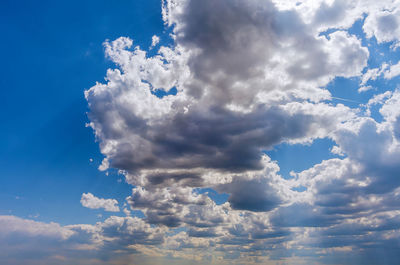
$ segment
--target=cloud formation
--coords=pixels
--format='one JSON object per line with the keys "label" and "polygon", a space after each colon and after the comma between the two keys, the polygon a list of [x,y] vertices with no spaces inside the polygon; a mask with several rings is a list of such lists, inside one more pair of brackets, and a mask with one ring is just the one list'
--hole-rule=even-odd
{"label": "cloud formation", "polygon": [[[176,235],[207,239],[215,250],[228,253],[224,258],[249,259],[248,253],[261,258],[284,259],[284,252],[313,258],[313,254],[300,251],[303,246],[317,247],[316,233],[325,241],[331,232],[358,220],[368,220],[368,214],[377,215],[376,220],[397,209],[396,199],[398,163],[398,112],[394,107],[398,91],[355,109],[339,104],[330,103],[331,93],[326,87],[336,78],[360,78],[360,92],[369,90],[366,85],[383,75],[388,80],[396,75],[396,65],[367,69],[370,50],[363,45],[360,36],[352,35],[348,29],[359,19],[366,39],[376,37],[378,44],[392,41],[395,49],[398,37],[395,33],[397,13],[394,2],[307,1],[296,3],[289,1],[163,1],[163,20],[173,29],[174,46],[161,46],[158,55],[149,57],[127,37],[105,43],[106,53],[120,68],[107,71],[107,84],[98,84],[85,92],[90,108],[91,125],[100,141],[100,146],[105,158],[100,169],[117,168],[124,172],[127,182],[135,186],[128,201],[132,208],[143,211],[146,222],[167,227],[185,227],[187,231]],[[314,140],[328,138],[335,142],[332,152],[346,157],[326,160],[302,172],[293,173],[294,179],[284,179],[279,173],[279,164],[264,153],[280,144],[311,144]],[[362,257],[366,250],[361,241],[348,241],[332,234],[327,245],[326,259],[340,247],[358,248]],[[196,193],[198,188],[210,188],[229,195],[227,202],[218,206],[204,194]],[[380,113],[385,119],[379,123],[371,115],[371,107],[381,104]],[[359,226],[359,233],[383,233],[384,229],[375,229]],[[161,90],[166,92],[176,88],[177,95],[157,96],[155,92]],[[305,191],[297,191],[296,187],[304,187]],[[373,210],[378,206],[385,210]]]}
{"label": "cloud formation", "polygon": [[[9,230],[27,237],[38,236],[22,226],[11,228],[9,220],[35,227],[48,227],[57,231],[43,236],[64,242],[66,248],[94,260],[92,264],[124,264],[128,261],[139,264],[162,264],[166,258],[182,264],[253,264],[390,264],[399,259],[400,167],[400,91],[383,85],[377,93],[371,86],[378,81],[392,82],[398,74],[399,62],[384,60],[371,67],[371,57],[379,45],[390,45],[388,53],[395,51],[398,45],[399,1],[335,1],[203,0],[164,0],[162,4],[162,15],[166,26],[171,28],[173,45],[165,46],[161,38],[153,37],[150,49],[158,48],[157,54],[152,56],[134,44],[131,38],[123,37],[104,43],[106,56],[118,66],[107,71],[106,82],[97,84],[84,93],[90,108],[88,115],[104,158],[99,170],[118,169],[132,187],[132,194],[125,200],[132,210],[143,212],[144,218],[113,216],[94,225],[77,225],[65,226],[37,223],[12,217],[2,217]],[[308,168],[282,177],[279,161],[273,161],[267,154],[277,146],[312,146],[316,138],[334,142],[330,150],[334,157],[316,162]],[[348,89],[333,86],[336,80],[349,80],[359,84],[358,90],[368,99],[357,106],[334,103],[335,90]],[[100,199],[89,193],[83,193],[81,204],[88,208],[119,212],[118,202],[113,199]],[[212,200],[206,188],[227,195],[227,201],[220,203]],[[379,261],[377,251],[388,259]],[[302,162],[308,157],[297,157]]]}

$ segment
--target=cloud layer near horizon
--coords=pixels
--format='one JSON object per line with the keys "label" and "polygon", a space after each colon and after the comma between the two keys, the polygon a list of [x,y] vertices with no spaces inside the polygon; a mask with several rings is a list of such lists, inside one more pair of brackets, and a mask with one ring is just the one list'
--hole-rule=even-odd
{"label": "cloud layer near horizon", "polygon": [[[367,90],[368,82],[384,77],[389,80],[399,75],[398,64],[383,65],[379,68],[369,69],[370,51],[358,36],[350,33],[349,28],[359,19],[366,38],[376,38],[377,43],[391,43],[394,50],[398,46],[400,35],[400,3],[396,1],[311,1],[165,0],[162,11],[164,22],[173,29],[174,46],[160,46],[158,37],[153,38],[152,49],[158,49],[157,55],[151,57],[125,36],[104,45],[106,54],[119,68],[107,70],[106,84],[98,83],[84,93],[90,107],[89,118],[105,158],[99,169],[115,168],[124,174],[127,182],[133,186],[127,201],[132,210],[141,210],[145,217],[111,217],[94,225],[73,225],[62,227],[56,224],[47,224],[6,216],[0,217],[0,242],[14,238],[25,237],[52,245],[55,241],[64,251],[49,248],[38,253],[50,257],[50,264],[69,264],[65,257],[72,253],[79,254],[74,262],[85,264],[162,264],[162,260],[170,259],[179,264],[249,264],[253,263],[270,264],[390,264],[399,259],[400,205],[400,92],[396,90],[377,94],[366,103],[354,108],[332,102],[332,96],[327,87],[336,77],[360,80],[360,92]],[[279,164],[265,153],[282,143],[311,145],[317,139],[329,139],[336,144],[331,150],[337,157],[320,162],[288,179],[281,177]],[[97,198],[90,193],[82,195],[82,206],[119,212],[118,201]],[[229,195],[227,202],[218,204],[200,190],[207,188]],[[15,249],[11,245],[4,259],[13,264]],[[158,90],[166,92],[177,89],[176,95],[156,96]],[[370,112],[376,107],[382,118],[377,121]],[[38,251],[29,244],[28,253]],[[305,191],[296,191],[301,186]]]}

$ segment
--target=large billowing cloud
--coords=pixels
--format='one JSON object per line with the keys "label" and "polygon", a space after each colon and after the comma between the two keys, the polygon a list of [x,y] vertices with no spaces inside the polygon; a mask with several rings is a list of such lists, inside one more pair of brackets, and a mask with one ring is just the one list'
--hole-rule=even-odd
{"label": "large billowing cloud", "polygon": [[[165,171],[175,169],[191,171],[195,168],[232,172],[261,169],[261,151],[283,142],[308,142],[314,139],[328,136],[344,118],[352,115],[352,111],[342,106],[332,106],[318,101],[331,98],[329,92],[321,88],[336,76],[350,77],[360,75],[367,62],[368,51],[356,37],[340,31],[331,34],[329,38],[313,36],[306,24],[302,22],[296,12],[279,12],[269,1],[201,1],[179,1],[174,8],[165,8],[167,22],[174,25],[176,44],[174,48],[161,47],[159,56],[147,58],[144,51],[137,48],[130,52],[132,41],[124,37],[112,43],[106,43],[106,54],[120,66],[121,70],[109,70],[106,84],[99,84],[86,92],[91,110],[91,124],[101,141],[102,152],[107,156],[102,169],[109,165],[139,176],[143,170],[158,170],[157,174],[170,174]],[[156,97],[152,91],[161,89],[167,91],[174,87],[178,90],[177,96]],[[190,173],[187,178],[195,178]]]}
{"label": "large billowing cloud", "polygon": [[[208,249],[226,252],[225,259],[247,260],[254,256],[261,260],[274,259],[297,255],[315,258],[315,254],[300,251],[303,246],[317,247],[317,240],[328,240],[326,258],[335,251],[334,247],[344,247],[340,251],[357,248],[361,257],[366,250],[363,244],[368,241],[367,233],[375,233],[385,243],[383,218],[398,210],[396,194],[399,183],[398,113],[395,107],[398,92],[384,96],[357,109],[330,103],[331,95],[326,86],[336,77],[349,78],[360,77],[362,87],[382,74],[387,78],[394,76],[397,68],[365,71],[370,50],[363,46],[360,38],[346,31],[358,19],[365,19],[363,29],[368,39],[375,36],[379,43],[398,39],[393,30],[396,26],[397,13],[392,2],[375,3],[338,1],[306,1],[302,3],[259,1],[181,1],[163,1],[163,17],[166,24],[172,27],[174,46],[160,47],[158,55],[150,58],[127,37],[105,43],[106,53],[120,68],[107,71],[107,84],[98,84],[85,92],[90,108],[89,116],[105,158],[100,169],[117,168],[124,172],[127,182],[135,186],[128,202],[132,208],[143,212],[148,223],[162,227],[182,227],[186,230],[167,240],[171,244],[186,248]],[[279,144],[309,144],[318,138],[329,138],[337,144],[331,152],[346,156],[325,161],[286,180],[279,175],[279,165],[263,153]],[[353,232],[365,236],[359,240],[342,240],[332,232],[360,221]],[[218,205],[197,189],[207,187],[229,195],[226,203]],[[373,104],[381,104],[384,121],[378,122],[368,115]],[[176,89],[176,95],[157,96],[157,91]],[[201,247],[188,242],[198,237],[207,243]],[[376,220],[374,228],[362,224]],[[296,187],[305,187],[305,192],[296,191]]]}
{"label": "large billowing cloud", "polygon": [[[286,264],[391,264],[399,259],[400,167],[400,92],[382,90],[368,101],[354,108],[333,102],[328,86],[336,78],[360,80],[360,92],[374,91],[369,84],[383,77],[387,80],[395,78],[398,73],[398,62],[383,62],[380,66],[369,69],[371,49],[364,44],[375,37],[377,45],[390,43],[392,51],[399,45],[399,1],[334,1],[204,0],[166,0],[161,3],[164,23],[172,29],[173,45],[166,47],[155,35],[151,49],[158,49],[158,53],[151,57],[125,36],[105,44],[105,53],[118,67],[107,71],[106,82],[97,84],[84,93],[90,107],[89,120],[105,157],[99,169],[117,168],[133,187],[127,202],[132,209],[142,211],[144,218],[115,216],[94,225],[61,226],[44,224],[39,226],[57,227],[57,233],[47,235],[53,240],[76,241],[74,252],[84,248],[102,252],[103,256],[84,256],[106,262],[144,264],[162,264],[162,260],[169,259],[186,264],[217,264],[236,263]],[[280,144],[312,145],[315,139],[329,139],[336,144],[331,150],[337,157],[322,161],[301,172],[292,172],[292,179],[286,179],[280,175],[279,161],[274,161],[265,153]],[[83,194],[82,203],[85,207],[119,211],[115,202]],[[216,203],[204,191],[206,187],[227,195],[227,202]],[[357,20],[361,25],[356,36],[351,28]],[[21,227],[19,231],[29,238],[31,232]],[[385,254],[386,259],[380,260],[371,253]]]}

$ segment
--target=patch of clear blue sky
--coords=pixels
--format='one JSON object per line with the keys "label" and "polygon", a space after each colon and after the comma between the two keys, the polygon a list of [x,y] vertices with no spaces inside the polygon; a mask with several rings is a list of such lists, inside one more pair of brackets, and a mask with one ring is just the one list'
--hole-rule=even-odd
{"label": "patch of clear blue sky", "polygon": [[272,150],[264,152],[273,160],[277,161],[280,168],[279,174],[284,178],[287,179],[293,178],[289,175],[291,171],[300,172],[311,167],[316,164],[320,163],[324,160],[334,158],[338,156],[330,152],[331,148],[334,146],[334,142],[329,139],[317,139],[311,144],[307,145],[295,144],[293,145],[285,143],[275,146]]}
{"label": "patch of clear blue sky", "polygon": [[[93,223],[99,220],[97,214],[102,213],[104,217],[110,215],[100,210],[91,210],[80,206],[80,197],[83,192],[90,192],[99,197],[118,199],[121,204],[131,192],[131,187],[117,179],[122,178],[113,172],[108,176],[96,170],[102,158],[91,128],[85,128],[87,105],[82,92],[94,85],[96,81],[103,82],[107,68],[115,67],[110,61],[104,58],[104,49],[102,43],[107,39],[113,40],[121,36],[131,37],[136,45],[146,48],[151,44],[152,34],[163,35],[164,30],[159,0],[134,1],[128,0],[111,1],[89,0],[84,1],[72,0],[68,1],[32,0],[19,1],[9,0],[1,0],[0,5],[0,30],[1,34],[0,51],[2,59],[0,85],[1,100],[0,109],[1,128],[0,133],[0,214],[10,214],[25,217],[40,215],[37,220],[58,222],[62,224],[81,223]],[[93,163],[88,162],[90,158],[94,159]]]}

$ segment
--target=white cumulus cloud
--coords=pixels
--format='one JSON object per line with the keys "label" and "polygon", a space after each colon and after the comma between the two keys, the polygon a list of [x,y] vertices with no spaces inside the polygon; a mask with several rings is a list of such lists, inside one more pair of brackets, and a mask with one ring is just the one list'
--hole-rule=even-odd
{"label": "white cumulus cloud", "polygon": [[120,210],[118,206],[118,201],[114,199],[107,199],[99,198],[90,193],[83,193],[81,199],[80,203],[81,201],[82,206],[92,209],[98,209],[102,208],[106,211],[113,212],[119,212]]}

